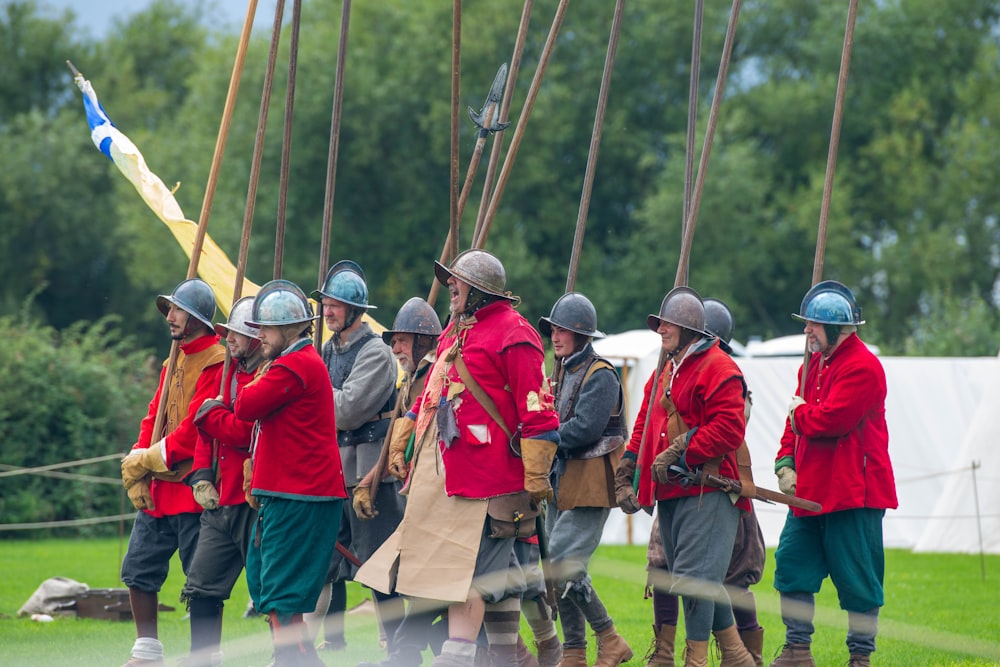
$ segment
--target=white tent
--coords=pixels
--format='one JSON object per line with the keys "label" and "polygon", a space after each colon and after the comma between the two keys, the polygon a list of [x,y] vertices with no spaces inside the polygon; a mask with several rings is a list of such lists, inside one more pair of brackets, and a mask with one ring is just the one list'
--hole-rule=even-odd
{"label": "white tent", "polygon": [[[882,357],[888,388],[886,411],[890,435],[890,449],[900,507],[885,514],[884,533],[886,546],[939,551],[978,551],[976,499],[972,492],[971,462],[979,459],[979,505],[988,517],[983,524],[985,549],[1000,554],[1000,452],[994,444],[1000,435],[1000,416],[995,406],[1000,405],[1000,361],[996,358],[946,358]],[[746,432],[752,457],[754,478],[760,486],[777,489],[772,466],[801,361],[801,342],[795,357],[736,357],[753,396],[753,412]],[[595,341],[596,350],[621,368],[628,398],[629,423],[633,425],[645,384],[654,369],[659,355],[660,336],[650,331],[637,330]],[[604,532],[604,541],[644,543],[648,538],[648,522],[643,514],[629,518],[615,509]],[[767,544],[776,545],[787,508],[754,502]]]}

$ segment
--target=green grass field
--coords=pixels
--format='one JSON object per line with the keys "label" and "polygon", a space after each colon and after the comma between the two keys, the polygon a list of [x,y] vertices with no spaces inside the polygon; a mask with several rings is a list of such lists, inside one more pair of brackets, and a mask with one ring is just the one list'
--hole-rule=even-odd
{"label": "green grass field", "polygon": [[[886,604],[881,613],[879,643],[872,664],[884,666],[1000,665],[1000,619],[996,599],[1000,589],[1000,556],[986,557],[984,581],[979,556],[918,554],[896,550],[887,552]],[[45,578],[65,576],[98,588],[119,587],[118,568],[125,544],[116,539],[98,540],[0,541],[0,666],[118,667],[126,660],[134,638],[132,623],[66,618],[47,624],[16,617],[16,612]],[[636,655],[629,665],[638,667],[652,637],[650,601],[642,599],[645,580],[645,547],[606,546],[599,548],[591,567],[595,586]],[[226,667],[265,666],[270,660],[270,641],[266,623],[260,618],[242,619],[248,596],[242,579],[225,610],[224,647]],[[846,616],[837,606],[835,593],[827,581],[817,600],[816,634],[813,649],[819,667],[843,665],[848,657],[844,643]],[[347,616],[347,650],[323,655],[328,665],[352,666],[361,661],[382,659],[374,617],[365,604]],[[171,665],[187,653],[189,637],[188,623],[178,597],[184,579],[176,562],[160,599],[177,610],[161,613],[160,632]],[[770,583],[774,565],[770,555],[763,582],[754,587],[761,624],[765,627],[765,655],[768,659],[779,650],[783,640],[778,598]],[[368,597],[359,586],[349,585],[349,607],[354,607]],[[523,634],[531,645],[526,625],[522,624]],[[590,661],[596,652],[591,642]]]}

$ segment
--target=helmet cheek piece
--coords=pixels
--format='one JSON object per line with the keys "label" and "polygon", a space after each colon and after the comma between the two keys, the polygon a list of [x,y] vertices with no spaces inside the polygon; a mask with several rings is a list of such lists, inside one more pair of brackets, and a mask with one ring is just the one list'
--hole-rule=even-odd
{"label": "helmet cheek piece", "polygon": [[842,330],[842,325],[834,324],[823,324],[828,346],[832,346],[836,344]]}

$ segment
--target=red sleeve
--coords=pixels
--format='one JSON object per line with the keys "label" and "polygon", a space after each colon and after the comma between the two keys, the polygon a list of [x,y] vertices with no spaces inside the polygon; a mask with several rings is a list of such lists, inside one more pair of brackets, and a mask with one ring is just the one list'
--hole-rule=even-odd
{"label": "red sleeve", "polygon": [[195,454],[196,446],[199,436],[197,427],[193,423],[194,416],[198,408],[207,399],[217,396],[219,392],[222,363],[217,363],[203,369],[198,379],[191,401],[189,402],[187,414],[177,427],[165,439],[165,447],[166,463],[169,468],[181,460],[193,458]]}
{"label": "red sleeve", "polygon": [[133,444],[132,449],[147,448],[152,444],[151,437],[154,426],[166,369],[165,365],[161,369],[160,377],[158,386],[154,395],[148,406],[146,416],[141,420],[139,433],[137,442]]}
{"label": "red sleeve", "polygon": [[554,407],[554,401],[544,374],[544,356],[540,349],[529,343],[508,346],[501,352],[500,363],[504,365],[511,393],[515,401],[523,438],[535,438],[558,430],[559,419]]}
{"label": "red sleeve", "polygon": [[301,378],[286,366],[279,364],[272,364],[266,372],[247,385],[238,393],[233,412],[238,419],[251,422],[264,418],[301,397],[305,390],[305,385]]}
{"label": "red sleeve", "polygon": [[[785,457],[794,457],[795,445],[797,437],[791,429],[790,421],[786,415],[784,422],[784,429],[779,442],[779,447],[775,459],[776,462]],[[801,381],[802,367],[800,366],[797,376],[796,387],[801,386]],[[796,390],[796,395],[798,394],[798,390]]]}

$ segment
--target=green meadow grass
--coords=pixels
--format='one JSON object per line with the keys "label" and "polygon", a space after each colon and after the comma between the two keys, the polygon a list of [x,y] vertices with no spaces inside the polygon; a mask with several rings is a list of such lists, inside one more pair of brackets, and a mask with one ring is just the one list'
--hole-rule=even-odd
{"label": "green meadow grass", "polygon": [[[1000,664],[1000,616],[996,599],[1000,589],[1000,556],[986,557],[984,580],[979,556],[948,554],[915,554],[897,549],[887,552],[886,603],[879,618],[880,632],[874,666],[980,666]],[[46,624],[16,617],[16,612],[45,578],[65,576],[98,588],[120,587],[118,570],[125,543],[117,539],[85,540],[0,541],[0,666],[118,667],[126,660],[134,638],[133,623],[64,618]],[[628,666],[641,666],[652,636],[651,602],[642,598],[646,579],[644,546],[601,546],[591,566],[595,586],[636,656]],[[226,667],[263,667],[270,662],[270,639],[266,623],[260,618],[242,618],[248,596],[242,578],[225,609],[223,644]],[[328,665],[352,666],[363,660],[379,661],[382,657],[375,622],[363,588],[350,584],[348,605],[355,610],[347,615],[347,650],[323,655]],[[833,587],[827,582],[817,598],[816,634],[813,649],[819,667],[844,665],[848,657],[844,641],[847,615],[839,609]],[[176,609],[160,615],[160,634],[171,666],[187,653],[190,632],[183,607],[177,600],[184,580],[176,559],[160,600]],[[754,587],[761,624],[765,627],[765,655],[768,660],[780,650],[783,639],[778,596],[772,587],[773,561],[770,554],[763,581]],[[522,622],[522,634],[531,646],[530,632]],[[590,662],[597,653],[591,641]]]}

